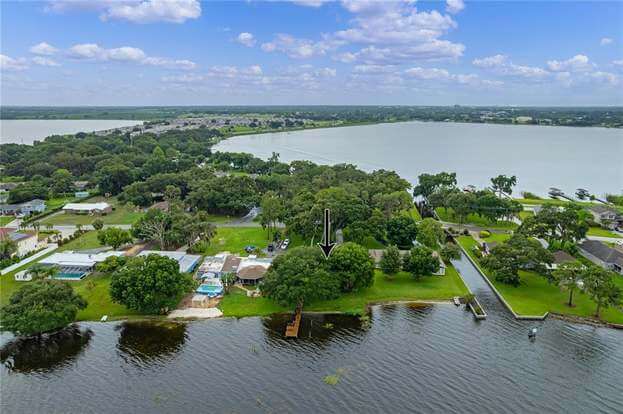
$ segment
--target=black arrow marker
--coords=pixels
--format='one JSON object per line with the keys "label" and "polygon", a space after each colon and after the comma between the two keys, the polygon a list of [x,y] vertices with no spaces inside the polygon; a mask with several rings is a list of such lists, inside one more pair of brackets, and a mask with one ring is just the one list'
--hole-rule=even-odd
{"label": "black arrow marker", "polygon": [[331,252],[335,245],[335,243],[330,243],[330,210],[325,208],[324,213],[324,239],[323,243],[318,243],[322,250],[326,259],[330,256]]}

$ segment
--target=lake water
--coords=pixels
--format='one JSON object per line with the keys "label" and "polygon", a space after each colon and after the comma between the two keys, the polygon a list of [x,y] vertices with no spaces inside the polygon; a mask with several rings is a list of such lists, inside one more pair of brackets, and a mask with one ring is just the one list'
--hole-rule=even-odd
{"label": "lake water", "polygon": [[[170,325],[149,323],[85,323],[53,341],[15,341],[5,334],[0,336],[1,413],[76,413],[95,412],[128,413],[212,412],[219,413],[419,413],[457,412],[476,413],[620,413],[623,406],[623,331],[570,323],[552,318],[542,322],[516,321],[502,306],[466,259],[454,262],[489,315],[485,321],[475,321],[472,314],[451,304],[374,306],[369,326],[363,326],[357,318],[340,315],[303,315],[301,337],[293,341],[282,338],[288,316],[237,319],[229,318]],[[537,341],[530,341],[526,335],[531,327],[538,327]],[[323,380],[331,375],[338,377],[338,384],[330,385]]]}
{"label": "lake water", "polygon": [[426,172],[455,171],[460,185],[472,184],[479,187],[490,185],[489,178],[500,174],[515,175],[519,178],[516,192],[526,190],[545,195],[550,187],[558,187],[571,194],[578,188],[585,188],[597,195],[622,192],[623,186],[623,130],[615,129],[448,123],[405,122],[397,123],[264,134],[235,137],[219,143],[214,150],[251,153],[266,160],[274,151],[280,154],[281,160],[287,162],[304,159],[323,164],[352,163],[365,170],[386,169],[393,170],[413,183],[417,182],[417,175]]}
{"label": "lake water", "polygon": [[0,143],[4,144],[9,143],[31,144],[36,140],[40,141],[51,135],[55,135],[74,134],[80,132],[91,132],[141,124],[143,121],[127,120],[0,120]]}

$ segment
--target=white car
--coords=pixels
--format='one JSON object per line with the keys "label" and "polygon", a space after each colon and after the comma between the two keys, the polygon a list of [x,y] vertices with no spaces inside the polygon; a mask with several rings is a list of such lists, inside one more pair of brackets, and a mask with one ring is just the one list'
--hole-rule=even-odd
{"label": "white car", "polygon": [[286,250],[288,246],[290,241],[289,239],[285,239],[282,244],[281,247],[282,250]]}

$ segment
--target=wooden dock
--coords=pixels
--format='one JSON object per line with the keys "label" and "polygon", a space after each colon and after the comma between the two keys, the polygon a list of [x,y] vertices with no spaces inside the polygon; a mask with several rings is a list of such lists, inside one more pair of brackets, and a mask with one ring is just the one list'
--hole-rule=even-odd
{"label": "wooden dock", "polygon": [[302,304],[299,304],[296,309],[293,319],[287,324],[285,334],[285,338],[297,338],[300,326],[302,315]]}

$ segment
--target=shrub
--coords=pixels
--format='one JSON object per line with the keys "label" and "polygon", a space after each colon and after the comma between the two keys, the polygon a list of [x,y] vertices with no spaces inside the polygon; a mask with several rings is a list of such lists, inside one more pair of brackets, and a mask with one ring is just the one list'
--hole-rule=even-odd
{"label": "shrub", "polygon": [[533,193],[526,191],[525,190],[522,194],[523,198],[528,199],[541,199],[540,197]]}
{"label": "shrub", "polygon": [[487,230],[481,230],[479,234],[480,238],[487,238],[491,236],[491,232]]}

